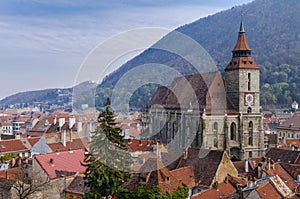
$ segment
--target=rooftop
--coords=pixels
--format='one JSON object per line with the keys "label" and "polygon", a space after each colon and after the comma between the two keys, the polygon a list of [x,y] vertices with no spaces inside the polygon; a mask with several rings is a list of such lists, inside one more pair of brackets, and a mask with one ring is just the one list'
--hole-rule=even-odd
{"label": "rooftop", "polygon": [[85,151],[83,150],[76,150],[72,151],[65,152],[46,154],[42,155],[38,155],[35,157],[37,161],[50,178],[52,179],[60,177],[61,176],[57,176],[57,171],[76,172],[83,172],[85,171],[85,167],[81,165],[84,159],[84,155]]}

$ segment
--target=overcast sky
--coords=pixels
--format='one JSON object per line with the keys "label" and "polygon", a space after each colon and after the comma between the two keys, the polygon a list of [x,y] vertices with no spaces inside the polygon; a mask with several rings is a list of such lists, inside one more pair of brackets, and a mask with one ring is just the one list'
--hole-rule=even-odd
{"label": "overcast sky", "polygon": [[238,5],[251,2],[253,0],[192,0],[188,1],[182,0],[89,0],[0,0],[0,62],[1,68],[0,89],[0,99],[17,92],[59,87],[60,88],[73,86],[79,68],[91,50],[101,43],[119,33],[136,28],[153,27],[159,27],[172,30],[177,27],[194,21],[198,19],[232,7]]}

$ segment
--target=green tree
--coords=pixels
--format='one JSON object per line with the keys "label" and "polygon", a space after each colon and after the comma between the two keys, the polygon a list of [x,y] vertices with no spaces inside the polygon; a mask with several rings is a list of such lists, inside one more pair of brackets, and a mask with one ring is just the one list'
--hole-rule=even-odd
{"label": "green tree", "polygon": [[85,155],[84,165],[86,166],[85,177],[86,184],[91,190],[85,194],[84,198],[95,198],[99,198],[113,196],[117,194],[121,189],[122,184],[129,179],[129,167],[131,163],[131,155],[127,152],[123,137],[121,134],[121,129],[117,125],[115,118],[114,112],[110,109],[110,101],[108,98],[105,106],[105,110],[99,114],[98,121],[99,125],[95,132],[93,132],[93,140],[91,144],[90,151],[89,153]]}

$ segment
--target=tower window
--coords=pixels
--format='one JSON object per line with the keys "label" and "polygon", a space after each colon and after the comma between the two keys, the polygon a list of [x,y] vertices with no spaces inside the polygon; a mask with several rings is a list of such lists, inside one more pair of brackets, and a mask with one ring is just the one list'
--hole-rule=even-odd
{"label": "tower window", "polygon": [[214,147],[216,147],[217,149],[218,145],[218,124],[216,121],[213,125],[213,126],[214,140],[213,138],[214,142]]}
{"label": "tower window", "polygon": [[251,113],[252,111],[251,107],[248,107],[247,112],[247,113]]}
{"label": "tower window", "polygon": [[233,121],[233,123],[231,123],[230,130],[230,139],[232,140],[236,140],[236,125]]}
{"label": "tower window", "polygon": [[251,145],[252,147],[253,143],[253,122],[251,121],[250,120],[248,129],[249,133],[248,140],[248,145]]}
{"label": "tower window", "polygon": [[248,73],[248,91],[252,90],[251,89],[251,73]]}

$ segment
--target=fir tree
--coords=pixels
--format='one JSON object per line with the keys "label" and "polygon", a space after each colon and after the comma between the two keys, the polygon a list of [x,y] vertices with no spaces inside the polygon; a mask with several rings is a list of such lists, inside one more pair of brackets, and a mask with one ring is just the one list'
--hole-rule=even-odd
{"label": "fir tree", "polygon": [[115,116],[113,111],[111,111],[110,105],[110,101],[108,98],[104,111],[100,113],[98,119],[99,125],[95,132],[93,132],[93,138],[90,149],[89,153],[85,155],[84,165],[87,167],[85,173],[85,178],[86,184],[91,190],[85,194],[84,198],[99,198],[113,196],[117,194],[121,189],[122,184],[129,179],[130,176],[128,172],[131,162],[131,157],[126,148],[120,128],[116,126]]}

